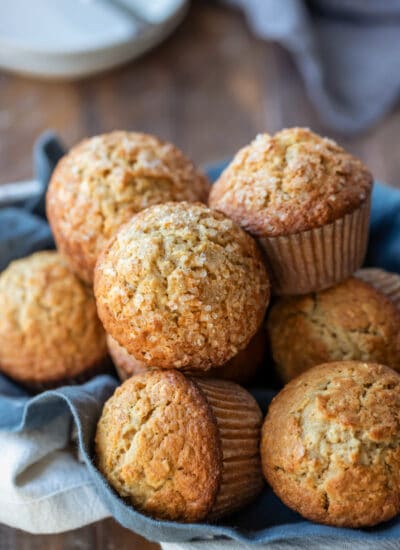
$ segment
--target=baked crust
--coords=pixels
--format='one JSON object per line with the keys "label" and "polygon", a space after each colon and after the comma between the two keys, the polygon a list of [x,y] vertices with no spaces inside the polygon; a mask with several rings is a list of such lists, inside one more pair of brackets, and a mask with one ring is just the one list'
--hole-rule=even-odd
{"label": "baked crust", "polygon": [[118,229],[136,213],[152,205],[169,201],[207,201],[209,184],[206,178],[181,151],[171,144],[145,134],[116,131],[87,139],[75,146],[59,163],[53,173],[47,195],[47,215],[59,250],[67,259],[72,269],[86,282],[92,283],[95,263],[102,248]]}
{"label": "baked crust", "polygon": [[363,164],[345,151],[332,140],[321,137],[305,128],[288,128],[280,131],[273,136],[266,134],[258,135],[252,143],[239,151],[212,188],[209,199],[210,206],[226,214],[251,233],[261,237],[273,237],[301,232],[329,224],[360,207],[369,197],[372,187],[372,176]]}
{"label": "baked crust", "polygon": [[[241,351],[225,364],[220,367],[215,367],[210,369],[204,373],[207,377],[211,377],[233,381],[238,383],[245,384],[252,380],[265,357],[266,345],[266,339],[264,327],[261,327],[253,337],[246,348]],[[107,335],[107,343],[109,352],[119,376],[122,382],[134,374],[138,374],[146,371],[148,367],[143,362],[139,361],[129,354],[125,348],[109,335]],[[189,368],[185,373],[190,374]]]}
{"label": "baked crust", "polygon": [[161,519],[171,519],[188,522],[200,520],[206,516],[214,504],[221,481],[222,471],[222,456],[216,422],[206,399],[193,382],[177,371],[152,370],[145,373],[133,376],[121,385],[106,403],[97,427],[96,440],[96,455],[99,469],[121,496],[128,498],[137,509]]}
{"label": "baked crust", "polygon": [[154,206],[138,214],[118,232],[101,254],[95,270],[95,292],[99,315],[107,332],[134,357],[150,367],[207,370],[212,367],[224,364],[247,345],[261,324],[269,299],[269,282],[261,254],[254,240],[231,220],[199,203],[180,202]]}
{"label": "baked crust", "polygon": [[0,370],[15,380],[32,387],[36,384],[53,385],[67,381],[98,368],[105,362],[107,355],[106,337],[97,315],[94,297],[91,291],[68,268],[65,262],[58,253],[49,251],[36,253],[26,258],[12,262],[0,276]]}
{"label": "baked crust", "polygon": [[281,298],[275,302],[270,311],[267,323],[267,327],[272,353],[278,373],[284,381],[288,381],[311,367],[325,362],[343,360],[355,360],[377,362],[388,365],[396,370],[400,370],[400,310],[385,295],[370,284],[355,276],[338,285],[323,291],[302,296]]}
{"label": "baked crust", "polygon": [[400,510],[400,375],[386,366],[355,362],[334,362],[313,368],[290,382],[272,401],[262,431],[261,452],[264,475],[276,494],[284,503],[312,521],[344,527],[360,527],[371,526],[394,517]]}

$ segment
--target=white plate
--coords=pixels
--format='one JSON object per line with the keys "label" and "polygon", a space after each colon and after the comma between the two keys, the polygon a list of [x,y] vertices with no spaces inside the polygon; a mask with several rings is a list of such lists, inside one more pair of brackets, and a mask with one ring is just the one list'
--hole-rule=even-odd
{"label": "white plate", "polygon": [[0,0],[0,68],[46,78],[70,79],[84,77],[110,68],[135,58],[159,43],[175,28],[185,15],[189,0]]}

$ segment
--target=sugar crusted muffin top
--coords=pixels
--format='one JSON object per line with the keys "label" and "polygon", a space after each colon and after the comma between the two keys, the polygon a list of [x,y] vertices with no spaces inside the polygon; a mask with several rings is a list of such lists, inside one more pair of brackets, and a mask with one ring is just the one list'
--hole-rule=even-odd
{"label": "sugar crusted muffin top", "polygon": [[303,296],[281,298],[271,308],[267,323],[273,357],[280,375],[286,382],[311,367],[327,361],[349,360],[370,361],[385,364],[400,371],[400,311],[387,297],[368,283],[361,280],[357,277],[353,277],[338,285],[326,290]]}
{"label": "sugar crusted muffin top", "polygon": [[368,199],[372,186],[372,176],[363,164],[331,140],[321,137],[305,128],[288,128],[273,135],[261,134],[249,145],[240,150],[212,188],[209,199],[210,206],[221,211],[239,223],[251,233],[260,236],[270,237],[301,232],[331,223],[356,209]]}
{"label": "sugar crusted muffin top", "polygon": [[[265,357],[266,347],[266,339],[264,327],[262,326],[252,338],[247,347],[222,366],[212,368],[207,371],[201,372],[197,370],[191,371],[190,368],[183,371],[188,375],[192,374],[198,377],[202,375],[218,379],[229,380],[243,385],[249,383],[255,376],[258,369],[262,364]],[[125,380],[132,375],[144,372],[149,368],[143,362],[139,361],[129,354],[125,348],[109,335],[107,335],[107,343],[109,352],[120,379]]]}
{"label": "sugar crusted muffin top", "polygon": [[196,170],[192,162],[176,147],[153,136],[139,133],[116,131],[87,139],[77,145],[59,162],[52,176],[47,196],[47,213],[59,249],[67,258],[72,268],[87,282],[92,282],[95,263],[102,248],[109,238],[115,234],[116,230],[136,213],[152,205],[173,200],[207,201],[209,184],[205,176]]}
{"label": "sugar crusted muffin top", "polygon": [[254,240],[231,220],[201,204],[183,202],[158,205],[139,213],[119,231],[100,256],[95,273],[95,292],[99,314],[107,331],[133,356],[149,365],[165,368],[196,368],[204,370],[224,363],[245,347],[260,325],[269,299],[269,283],[262,257]]}
{"label": "sugar crusted muffin top", "polygon": [[263,427],[261,448],[264,473],[276,493],[285,503],[313,521],[342,526],[356,527],[372,525],[389,519],[400,511],[400,375],[385,366],[355,362],[336,362],[315,367],[290,382],[273,400]]}
{"label": "sugar crusted muffin top", "polygon": [[0,369],[11,377],[26,383],[47,383],[61,379],[73,377],[102,361],[107,354],[105,333],[97,316],[95,301],[92,293],[67,267],[63,259],[55,252],[38,252],[29,257],[12,262],[0,276]]}
{"label": "sugar crusted muffin top", "polygon": [[177,371],[152,371],[132,377],[119,387],[105,405],[97,428],[96,439],[96,452],[99,469],[121,496],[128,497],[135,507],[159,518],[172,518],[183,521],[194,521],[204,517],[213,506],[221,481],[222,469],[222,459],[217,426],[205,398],[192,382]]}

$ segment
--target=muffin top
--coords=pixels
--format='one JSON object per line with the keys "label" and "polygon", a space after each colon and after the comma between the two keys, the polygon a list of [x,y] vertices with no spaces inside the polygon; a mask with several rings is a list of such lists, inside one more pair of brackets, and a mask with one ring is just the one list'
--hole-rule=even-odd
{"label": "muffin top", "polygon": [[331,223],[356,209],[368,199],[372,186],[372,176],[363,164],[345,151],[332,140],[321,137],[305,128],[291,128],[280,131],[273,136],[266,134],[258,135],[252,143],[240,150],[212,188],[209,201],[211,207],[221,211],[236,221],[253,235],[271,237],[305,231]]}
{"label": "muffin top", "polygon": [[[241,351],[226,363],[221,366],[212,368],[203,372],[196,370],[185,369],[185,374],[200,376],[204,376],[236,382],[239,384],[247,384],[254,378],[258,369],[262,364],[265,357],[266,349],[266,339],[263,325],[252,338],[246,348]],[[126,380],[129,376],[146,371],[148,368],[145,363],[136,359],[122,346],[113,338],[107,334],[107,343],[109,352],[121,380]]]}
{"label": "muffin top", "polygon": [[105,333],[97,316],[95,301],[91,292],[67,267],[64,261],[58,253],[49,251],[36,253],[29,257],[12,262],[0,276],[0,370],[16,380],[27,383],[49,383],[76,376],[104,359],[107,353]]}
{"label": "muffin top", "polygon": [[159,518],[172,518],[183,521],[194,521],[205,516],[214,504],[221,480],[222,457],[217,426],[205,397],[196,385],[177,371],[161,371],[154,370],[132,377],[122,384],[104,406],[103,412],[98,424],[96,438],[96,454],[99,469],[121,496],[128,497],[135,507]]}
{"label": "muffin top", "polygon": [[271,308],[267,324],[273,357],[280,375],[285,382],[311,367],[327,361],[352,360],[379,362],[400,371],[400,310],[385,295],[370,284],[354,277],[338,285],[326,290],[303,296],[280,298]]}
{"label": "muffin top", "polygon": [[107,240],[115,234],[116,230],[136,213],[152,205],[169,201],[206,201],[210,185],[204,175],[198,172],[191,161],[177,148],[150,135],[116,131],[111,133],[86,139],[73,148],[58,164],[52,176],[47,196],[47,214],[59,249],[66,257],[72,269],[85,281],[92,282],[95,263],[100,252]]}
{"label": "muffin top", "polygon": [[108,333],[132,355],[150,366],[165,368],[186,368],[206,370],[212,366],[222,365],[246,346],[261,324],[269,298],[269,283],[262,257],[254,240],[231,220],[199,203],[180,202],[154,206],[138,214],[117,233],[101,254],[95,270],[95,292],[99,315]]}
{"label": "muffin top", "polygon": [[372,525],[391,518],[400,511],[400,375],[385,366],[348,361],[331,363],[315,367],[289,383],[273,400],[263,427],[261,449],[264,472],[273,489],[283,501],[309,519],[328,524],[355,527]]}

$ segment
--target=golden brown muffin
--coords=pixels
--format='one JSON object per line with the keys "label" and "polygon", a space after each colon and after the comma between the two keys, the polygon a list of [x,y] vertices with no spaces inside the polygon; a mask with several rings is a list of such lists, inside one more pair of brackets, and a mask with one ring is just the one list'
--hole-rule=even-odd
{"label": "golden brown muffin", "polygon": [[297,233],[328,224],[353,211],[369,196],[372,185],[372,176],[363,164],[345,151],[333,141],[322,137],[305,128],[290,128],[282,130],[273,136],[261,134],[249,145],[240,150],[212,188],[209,199],[210,205],[229,216],[251,233],[258,236],[276,236]]}
{"label": "golden brown muffin", "polygon": [[400,309],[400,274],[389,272],[379,268],[364,268],[356,272],[355,276],[375,287],[379,291],[385,295],[396,307]]}
{"label": "golden brown muffin", "polygon": [[152,205],[169,201],[207,201],[209,184],[204,175],[197,171],[192,162],[177,148],[150,135],[116,131],[111,133],[86,139],[73,148],[58,164],[53,174],[47,195],[47,214],[59,250],[67,259],[72,269],[86,282],[92,282],[95,263],[101,250],[110,237],[136,213]]}
{"label": "golden brown muffin", "polygon": [[67,382],[84,380],[103,366],[107,357],[106,337],[97,315],[95,301],[92,293],[67,267],[61,256],[57,252],[38,252],[26,258],[12,262],[0,276],[0,370],[17,381],[34,389],[49,387]]}
{"label": "golden brown muffin", "polygon": [[246,346],[261,324],[269,299],[269,282],[261,254],[254,240],[231,220],[199,203],[180,202],[154,206],[139,213],[118,232],[101,254],[95,270],[95,292],[99,315],[107,332],[134,357],[150,367],[204,370],[224,364]]}
{"label": "golden brown muffin", "polygon": [[371,526],[390,519],[400,512],[400,375],[389,368],[376,364],[347,361],[326,364],[315,367],[290,382],[272,401],[262,431],[261,452],[264,475],[278,497],[288,506],[310,520],[331,525],[346,527],[360,527]]}
{"label": "golden brown muffin", "polygon": [[123,497],[127,498],[138,510],[158,518],[188,522],[216,518],[239,509],[255,497],[262,488],[262,479],[259,452],[260,429],[262,420],[261,411],[252,396],[238,385],[226,381],[206,379],[189,379],[178,371],[154,369],[131,377],[119,387],[105,405],[97,427],[96,452],[98,467],[113,488]]}
{"label": "golden brown muffin", "polygon": [[[252,381],[258,369],[262,364],[265,357],[266,345],[266,340],[264,327],[260,328],[250,341],[247,347],[236,355],[223,366],[212,368],[203,373],[208,377],[230,380],[240,384],[246,384]],[[107,339],[108,349],[119,377],[123,381],[130,377],[131,375],[145,372],[148,368],[145,363],[137,360],[127,352],[127,350],[108,334]],[[185,370],[185,374],[190,374],[190,369]]]}
{"label": "golden brown muffin", "polygon": [[365,281],[353,277],[330,289],[304,296],[279,298],[271,308],[267,324],[272,354],[279,374],[284,381],[288,381],[313,366],[329,361],[350,360],[377,362],[388,365],[396,370],[400,370],[400,311],[389,298]]}
{"label": "golden brown muffin", "polygon": [[372,176],[362,163],[346,152],[333,141],[319,136],[304,128],[284,129],[273,136],[266,134],[260,135],[249,145],[240,150],[212,188],[209,199],[210,206],[226,214],[259,239],[266,251],[273,282],[273,290],[279,294],[300,294],[330,286],[349,276],[360,267],[366,249]]}

